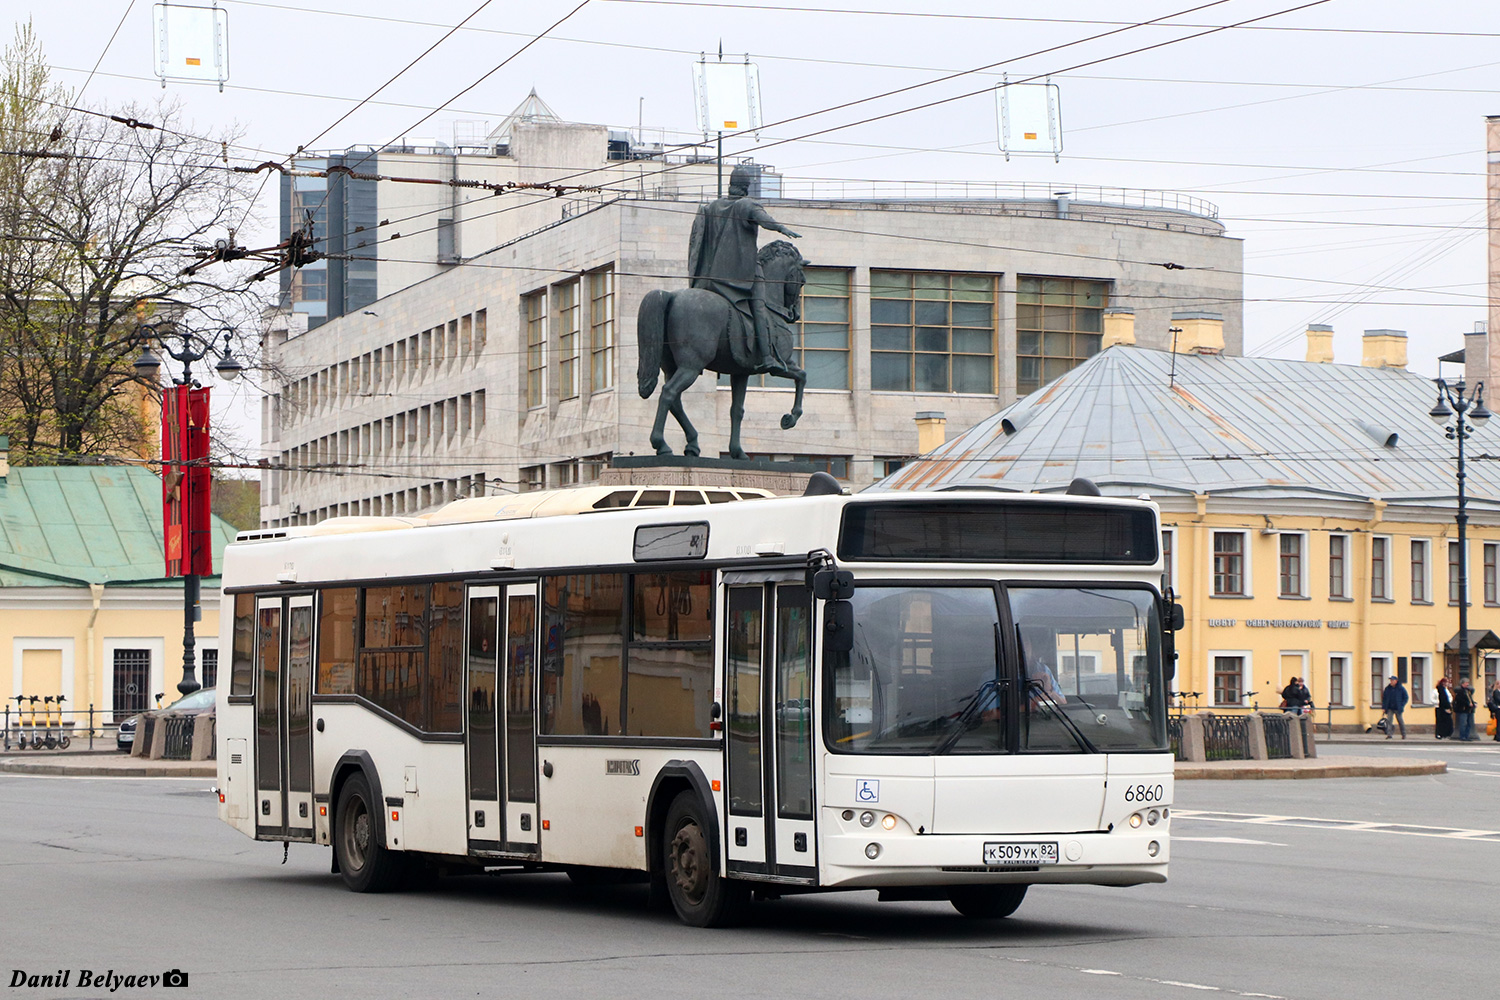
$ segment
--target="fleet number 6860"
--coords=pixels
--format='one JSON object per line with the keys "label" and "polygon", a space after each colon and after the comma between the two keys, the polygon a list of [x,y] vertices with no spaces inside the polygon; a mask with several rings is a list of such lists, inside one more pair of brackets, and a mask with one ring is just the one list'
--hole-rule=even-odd
{"label": "fleet number 6860", "polygon": [[1162,801],[1164,797],[1164,787],[1160,784],[1152,785],[1139,784],[1126,787],[1124,798],[1126,802],[1141,802],[1145,803]]}

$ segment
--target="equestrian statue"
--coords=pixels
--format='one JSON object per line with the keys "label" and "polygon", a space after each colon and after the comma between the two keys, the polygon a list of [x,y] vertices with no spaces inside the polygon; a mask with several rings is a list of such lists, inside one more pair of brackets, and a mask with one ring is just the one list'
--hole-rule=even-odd
{"label": "equestrian statue", "polygon": [[755,170],[741,164],[731,173],[728,196],[703,205],[693,223],[689,254],[690,288],[678,291],[653,290],[644,297],[638,313],[638,389],[643,400],[655,390],[660,372],[665,376],[650,440],[658,455],[673,454],[664,437],[665,418],[671,413],[685,432],[685,456],[700,456],[697,432],[683,409],[680,396],[706,369],[730,376],[732,393],[729,453],[732,458],[747,458],[740,439],[748,377],[762,373],[794,380],[796,392],[792,410],[780,419],[783,430],[795,426],[801,415],[807,373],[793,360],[794,340],[791,324],[798,322],[806,262],[794,245],[781,239],[757,249],[758,230],[763,228],[795,238],[801,236],[775,221],[748,193]]}

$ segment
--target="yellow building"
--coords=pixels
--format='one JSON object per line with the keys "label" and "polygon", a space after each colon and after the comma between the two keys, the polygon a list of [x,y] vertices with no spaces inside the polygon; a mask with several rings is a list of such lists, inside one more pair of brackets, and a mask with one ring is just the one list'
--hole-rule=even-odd
{"label": "yellow building", "polygon": [[[164,578],[161,479],[145,468],[121,466],[8,467],[0,436],[0,676],[9,679],[4,693],[13,725],[19,696],[63,696],[76,732],[88,728],[88,708],[95,708],[95,727],[109,724],[155,704],[155,694],[164,694],[163,704],[175,700],[182,673],[184,606],[181,580]],[[203,579],[195,670],[201,683],[212,683],[217,666],[218,576]],[[215,566],[234,530],[215,517]]]}
{"label": "yellow building", "polygon": [[[1322,724],[1364,729],[1378,718],[1381,692],[1389,675],[1398,673],[1412,696],[1407,723],[1431,726],[1437,677],[1457,680],[1460,553],[1457,537],[1455,445],[1428,416],[1436,395],[1431,380],[1406,371],[1404,333],[1368,331],[1363,366],[1332,365],[1323,328],[1312,329],[1308,363],[1226,356],[1214,350],[1212,331],[1189,331],[1178,355],[1120,344],[906,466],[883,483],[889,489],[927,489],[966,485],[1059,493],[1078,475],[1093,480],[1106,495],[1148,496],[1161,506],[1168,579],[1186,610],[1186,628],[1176,637],[1179,661],[1173,689],[1192,693],[1185,706],[1221,710],[1277,709],[1289,678],[1305,678]],[[1500,466],[1478,458],[1467,463],[1469,622],[1475,690],[1488,689],[1500,660],[1500,609]],[[1500,427],[1477,429],[1467,453],[1500,452]]]}

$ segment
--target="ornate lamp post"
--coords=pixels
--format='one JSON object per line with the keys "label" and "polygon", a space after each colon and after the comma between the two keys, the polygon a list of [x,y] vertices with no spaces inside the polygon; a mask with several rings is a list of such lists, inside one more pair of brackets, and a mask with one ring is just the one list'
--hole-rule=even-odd
{"label": "ornate lamp post", "polygon": [[[222,349],[216,348],[211,340],[178,328],[171,320],[152,324],[143,324],[136,330],[143,344],[142,352],[132,366],[143,379],[154,381],[163,362],[150,350],[153,339],[162,346],[169,357],[183,365],[181,379],[173,379],[173,384],[187,392],[198,388],[192,376],[191,366],[212,351],[220,356],[214,370],[221,378],[232,381],[240,375],[244,366],[233,354],[230,344],[232,333],[227,329],[221,330],[225,344]],[[185,696],[201,688],[195,674],[195,645],[194,624],[199,615],[200,577],[187,557],[191,539],[179,536],[183,548],[184,610],[183,676],[176,689]],[[175,407],[176,429],[179,441],[187,439],[189,412],[187,404]],[[173,470],[163,469],[164,476],[176,472],[180,483],[187,482],[180,458]],[[182,350],[173,350],[166,344],[169,339],[180,339]],[[203,406],[206,415],[206,391]],[[200,431],[206,436],[206,424]],[[206,494],[202,504],[207,505]]]}
{"label": "ornate lamp post", "polygon": [[1446,436],[1457,443],[1457,529],[1460,554],[1458,578],[1459,586],[1459,680],[1468,679],[1472,673],[1468,629],[1468,553],[1466,537],[1467,516],[1466,505],[1464,441],[1478,428],[1483,426],[1491,416],[1483,401],[1483,382],[1476,382],[1472,395],[1465,395],[1466,387],[1462,378],[1453,384],[1437,379],[1437,401],[1428,414],[1439,426],[1446,425]]}

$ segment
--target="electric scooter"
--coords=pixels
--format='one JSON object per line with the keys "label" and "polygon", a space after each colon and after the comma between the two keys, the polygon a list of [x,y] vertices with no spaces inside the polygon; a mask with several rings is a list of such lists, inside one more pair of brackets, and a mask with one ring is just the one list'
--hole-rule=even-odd
{"label": "electric scooter", "polygon": [[25,696],[30,705],[30,715],[28,724],[30,729],[31,735],[30,745],[32,749],[41,749],[43,744],[42,738],[37,728],[36,711],[36,704],[40,699],[35,695]]}
{"label": "electric scooter", "polygon": [[24,695],[16,695],[11,699],[17,702],[13,725],[8,724],[4,735],[4,749],[8,751],[11,747],[12,740],[15,739],[17,749],[25,750],[27,745],[22,719]]}
{"label": "electric scooter", "polygon": [[[67,749],[71,741],[64,731],[62,704],[66,697],[60,694],[54,697],[49,695],[43,698],[46,707],[46,715],[45,722],[46,726],[45,747],[49,749]],[[57,707],[57,723],[53,725],[51,707],[54,702]]]}

